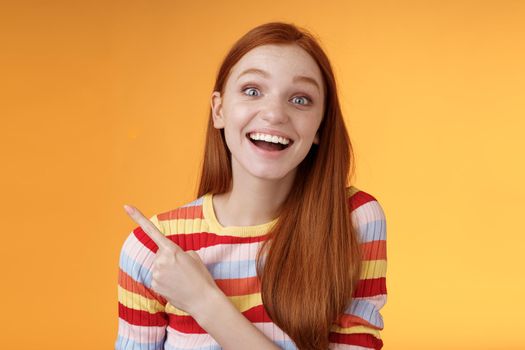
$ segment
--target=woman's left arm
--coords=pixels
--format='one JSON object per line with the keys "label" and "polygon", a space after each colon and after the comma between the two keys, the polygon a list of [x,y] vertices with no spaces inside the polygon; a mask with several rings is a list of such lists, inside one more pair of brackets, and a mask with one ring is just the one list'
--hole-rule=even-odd
{"label": "woman's left arm", "polygon": [[381,337],[381,332],[384,328],[383,317],[381,312],[387,300],[386,275],[387,262],[386,239],[386,218],[382,207],[375,197],[363,191],[359,191],[349,199],[353,218],[359,234],[363,256],[361,277],[357,288],[354,293],[352,303],[342,316],[333,326],[330,336],[331,341],[328,349],[341,349],[380,350],[384,346]]}

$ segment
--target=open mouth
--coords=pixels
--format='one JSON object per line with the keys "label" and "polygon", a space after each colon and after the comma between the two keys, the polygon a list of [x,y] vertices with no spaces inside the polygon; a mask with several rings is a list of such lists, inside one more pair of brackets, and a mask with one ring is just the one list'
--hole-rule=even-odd
{"label": "open mouth", "polygon": [[292,140],[287,144],[286,145],[279,143],[275,143],[262,140],[254,140],[250,138],[249,134],[246,134],[246,136],[250,142],[251,142],[257,147],[264,150],[269,151],[281,151],[289,147],[293,142]]}

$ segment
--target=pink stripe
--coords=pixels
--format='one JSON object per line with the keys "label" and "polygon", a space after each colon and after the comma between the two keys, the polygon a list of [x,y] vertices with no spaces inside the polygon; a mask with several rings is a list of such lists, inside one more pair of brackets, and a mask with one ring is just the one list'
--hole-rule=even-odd
{"label": "pink stripe", "polygon": [[192,349],[196,347],[208,347],[212,345],[217,345],[217,343],[208,333],[202,334],[189,334],[180,332],[170,327],[167,327],[167,331],[169,335],[165,344],[170,346],[174,348],[183,348]]}
{"label": "pink stripe", "polygon": [[[260,242],[255,242],[253,243],[247,243],[231,245],[218,245],[200,249],[196,251],[202,259],[204,257],[207,264],[212,264],[222,262],[234,261],[251,260],[255,259]],[[226,256],[231,258],[229,259],[225,259]]]}
{"label": "pink stripe", "polygon": [[[166,331],[170,334],[167,338],[167,343],[173,347],[191,349],[199,347],[207,347],[211,345],[217,345],[217,342],[208,334],[189,334],[180,332],[168,326]],[[256,323],[251,323],[270,339],[275,342],[280,341],[291,341],[291,339],[276,325],[270,322],[254,322]]]}
{"label": "pink stripe", "polygon": [[123,247],[125,254],[132,258],[138,263],[147,268],[148,267],[152,266],[155,256],[155,254],[141,243],[136,237],[133,232],[126,241]]}
{"label": "pink stripe", "polygon": [[142,326],[134,325],[130,324],[123,319],[119,317],[118,322],[118,334],[124,338],[133,340],[134,342],[145,343],[156,343],[160,341],[164,338],[166,326],[157,327],[151,326]]}
{"label": "pink stripe", "polygon": [[331,343],[329,346],[329,350],[375,350],[372,348],[364,347],[355,345],[339,344],[335,344]]}

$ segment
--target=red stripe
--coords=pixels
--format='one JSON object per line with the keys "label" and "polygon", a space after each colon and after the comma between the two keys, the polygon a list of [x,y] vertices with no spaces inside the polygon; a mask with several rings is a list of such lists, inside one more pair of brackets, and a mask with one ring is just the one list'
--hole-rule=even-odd
{"label": "red stripe", "polygon": [[181,219],[202,219],[204,218],[202,210],[202,205],[194,205],[196,206],[181,207],[171,210],[167,212],[158,214],[157,217],[159,221],[163,221]]}
{"label": "red stripe", "polygon": [[370,334],[365,333],[342,334],[334,332],[330,332],[329,339],[331,343],[343,344],[350,345],[354,345],[371,348],[379,350],[384,346],[382,340],[377,338]]}
{"label": "red stripe", "polygon": [[[196,233],[182,233],[164,236],[175,243],[185,251],[190,250],[197,250],[218,245],[246,244],[260,242],[264,241],[268,235],[264,235],[253,237],[241,237],[217,235],[212,233],[204,232]],[[364,260],[369,260],[386,259],[386,240],[377,240],[375,241],[365,242],[361,243],[364,256]],[[144,231],[139,225],[133,231],[136,238],[147,248],[155,254],[158,247]]]}
{"label": "red stripe", "polygon": [[143,326],[166,326],[168,323],[168,314],[161,311],[153,314],[146,311],[140,310],[136,310],[125,306],[119,302],[118,305],[118,316],[127,322],[134,325]]}
{"label": "red stripe", "polygon": [[350,207],[351,212],[352,211],[364,204],[376,200],[375,197],[374,197],[366,192],[362,191],[359,191],[355,193],[355,194],[348,198],[348,203]]}
{"label": "red stripe", "polygon": [[136,281],[130,276],[123,271],[123,270],[119,268],[118,275],[118,283],[122,288],[126,290],[150,299],[159,301],[161,304],[166,305],[167,302],[165,298],[144,286],[144,285]]}
{"label": "red stripe", "polygon": [[375,241],[364,242],[360,244],[363,260],[387,260],[386,253],[386,240],[373,240]]}
{"label": "red stripe", "polygon": [[[192,334],[192,333],[199,334],[204,334],[207,332],[190,316],[169,314],[169,326],[174,329],[180,332]],[[262,305],[259,305],[242,312],[242,315],[248,319],[251,323],[262,322],[272,322]]]}
{"label": "red stripe", "polygon": [[226,236],[205,232],[200,232],[198,233],[191,233],[171,235],[167,235],[167,237],[176,243],[185,250],[198,250],[202,248],[210,247],[222,244],[226,245],[241,244],[246,244],[264,241],[267,237],[267,235],[252,237],[244,237]]}
{"label": "red stripe", "polygon": [[359,280],[358,285],[352,297],[369,297],[383,294],[387,294],[386,283],[386,279],[384,276],[379,278],[371,279],[363,279]]}
{"label": "red stripe", "polygon": [[[202,248],[210,247],[221,244],[236,244],[251,243],[263,241],[268,237],[265,235],[254,237],[244,237],[226,236],[218,235],[206,232],[200,232],[198,233],[183,233],[164,236],[171,240],[185,251],[190,250],[198,250]],[[157,245],[154,242],[144,231],[139,225],[133,231],[134,234],[139,241],[152,252],[156,253],[158,249]]]}
{"label": "red stripe", "polygon": [[364,326],[375,329],[380,330],[384,329],[378,327],[355,315],[350,314],[346,314],[344,313],[337,319],[335,323],[339,326],[343,328],[348,328],[354,326]]}
{"label": "red stripe", "polygon": [[134,234],[137,239],[138,240],[146,247],[151,251],[154,253],[156,253],[158,249],[158,247],[154,241],[148,236],[142,228],[141,226],[137,226],[133,231]]}
{"label": "red stripe", "polygon": [[180,315],[169,314],[169,327],[170,327],[180,332],[190,334],[205,334],[207,333],[195,320],[192,316]]}
{"label": "red stripe", "polygon": [[260,281],[258,277],[254,276],[254,277],[243,278],[229,279],[216,279],[215,281],[218,286],[226,296],[244,296],[257,293],[260,293]]}
{"label": "red stripe", "polygon": [[263,305],[258,305],[256,306],[251,308],[242,313],[253,323],[256,322],[273,322],[272,320],[267,313]]}

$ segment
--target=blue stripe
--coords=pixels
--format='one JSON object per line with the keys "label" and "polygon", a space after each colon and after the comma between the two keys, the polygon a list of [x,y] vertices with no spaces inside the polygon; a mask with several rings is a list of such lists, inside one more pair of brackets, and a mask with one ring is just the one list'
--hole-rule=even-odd
{"label": "blue stripe", "polygon": [[384,212],[381,206],[377,200],[374,200],[366,203],[353,211],[352,214],[352,219],[357,222],[359,236],[362,243],[380,240],[386,240],[386,220]]}
{"label": "blue stripe", "polygon": [[375,220],[366,222],[366,223],[358,225],[358,233],[362,243],[374,241],[379,240],[386,240],[386,223],[385,219],[380,219]]}
{"label": "blue stripe", "polygon": [[361,318],[374,325],[382,329],[384,325],[382,316],[379,311],[379,310],[376,306],[365,299],[353,299],[351,306],[345,310],[345,314],[351,314]]}
{"label": "blue stripe", "polygon": [[203,201],[203,196],[193,201],[182,206],[180,207],[184,207],[197,206],[202,205]]}
{"label": "blue stripe", "polygon": [[233,279],[255,277],[256,275],[256,260],[241,260],[239,261],[228,261],[211,264],[206,265],[214,279]]}
{"label": "blue stripe", "polygon": [[164,349],[164,340],[156,343],[139,343],[133,340],[128,338],[124,338],[123,336],[119,335],[115,343],[115,350],[160,350]]}
{"label": "blue stripe", "polygon": [[294,342],[290,341],[274,341],[274,343],[278,345],[281,349],[288,350],[297,350],[297,348]]}

